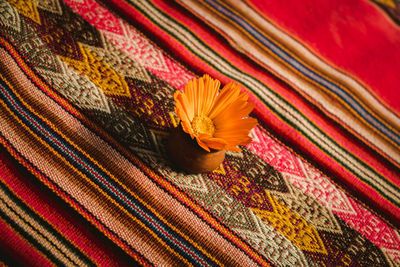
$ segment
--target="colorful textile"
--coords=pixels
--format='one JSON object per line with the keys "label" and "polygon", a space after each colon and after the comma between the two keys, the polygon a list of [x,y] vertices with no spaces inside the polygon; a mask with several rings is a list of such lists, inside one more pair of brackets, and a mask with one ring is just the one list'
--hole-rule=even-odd
{"label": "colorful textile", "polygon": [[[283,265],[292,266],[337,265],[387,266],[400,265],[398,143],[397,105],[390,102],[392,109],[375,95],[394,96],[389,93],[359,82],[350,66],[323,59],[308,43],[301,44],[267,19],[269,14],[258,2],[176,1],[124,1],[66,0],[34,1],[0,0],[0,262],[11,265],[134,265],[223,265],[228,266]],[[168,131],[179,123],[173,111],[175,90],[181,90],[188,80],[205,72],[223,81],[236,80],[249,92],[257,107],[253,115],[261,123],[250,133],[254,141],[239,152],[227,152],[225,162],[216,170],[207,174],[188,175],[172,165],[165,150]],[[290,60],[284,61],[267,46],[267,39]],[[376,6],[362,2],[364,6],[379,12]],[[312,66],[312,78],[306,77]],[[385,16],[385,27],[391,23]]]}

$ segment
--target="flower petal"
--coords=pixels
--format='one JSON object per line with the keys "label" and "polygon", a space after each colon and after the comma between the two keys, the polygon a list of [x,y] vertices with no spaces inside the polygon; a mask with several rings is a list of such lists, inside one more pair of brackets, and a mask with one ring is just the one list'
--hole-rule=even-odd
{"label": "flower petal", "polygon": [[205,86],[205,77],[203,76],[197,80],[197,99],[194,101],[197,101],[197,115],[202,115],[203,113],[204,96]]}
{"label": "flower petal", "polygon": [[191,138],[194,139],[194,133],[190,123],[186,121],[181,121],[181,123],[183,131],[189,134],[190,134]]}
{"label": "flower petal", "polygon": [[217,128],[220,126],[224,125],[226,122],[230,121],[239,120],[246,116],[252,111],[254,107],[254,103],[250,102],[244,102],[240,100],[238,100],[233,102],[228,106],[227,106],[225,110],[217,115],[213,120],[214,123]]}
{"label": "flower petal", "polygon": [[[241,151],[236,145],[244,145],[249,143],[251,139],[248,135],[251,129],[257,124],[257,120],[250,118],[246,118],[253,109],[255,104],[248,102],[248,94],[241,91],[240,86],[235,83],[228,83],[219,93],[220,82],[211,78],[208,74],[198,79],[193,79],[188,82],[185,87],[183,93],[178,91],[173,95],[176,103],[175,112],[181,120],[182,130],[189,134],[192,139],[196,138],[197,144],[208,152],[211,149],[223,149],[237,151]],[[192,121],[197,116],[203,116],[212,120],[216,130],[212,136],[204,134],[199,134],[195,133],[192,127]]]}
{"label": "flower petal", "polygon": [[[175,102],[176,104],[175,108],[175,112],[181,120],[188,120],[186,109],[185,109],[183,104],[180,98],[181,98],[182,93],[178,91],[176,91],[174,95]],[[184,114],[184,117],[182,117],[178,114]]]}
{"label": "flower petal", "polygon": [[222,124],[216,125],[216,131],[214,135],[215,136],[226,131],[236,131],[242,129],[246,129],[249,131],[254,127],[257,125],[257,120],[253,118],[249,117],[244,119],[232,120],[226,121],[226,122]]}
{"label": "flower petal", "polygon": [[205,89],[204,98],[203,115],[208,116],[213,106],[217,96],[220,85],[220,81],[212,79],[209,75],[205,75]]}
{"label": "flower petal", "polygon": [[[174,96],[176,104],[177,107],[179,103],[181,109],[186,113],[188,121],[190,122],[193,120],[194,114],[193,107],[193,103],[190,103],[187,98],[187,97],[184,93],[180,93],[176,94],[175,92]],[[179,92],[178,90],[177,92]]]}
{"label": "flower petal", "polygon": [[214,137],[223,139],[227,142],[227,146],[226,150],[230,150],[230,146],[244,145],[250,143],[251,139],[248,135],[251,129],[257,124],[257,120],[250,118],[246,118],[238,120],[229,122],[225,126],[224,124],[224,128],[220,128],[215,132]]}
{"label": "flower petal", "polygon": [[224,139],[212,137],[207,135],[202,134],[198,136],[208,147],[219,150],[222,149],[224,149],[226,147],[227,143]]}
{"label": "flower petal", "polygon": [[209,115],[210,118],[213,119],[221,112],[223,112],[226,107],[227,106],[231,103],[236,100],[240,93],[240,86],[237,84],[231,82],[224,86],[224,87],[218,95],[215,102],[214,107],[213,105],[212,110]]}
{"label": "flower petal", "polygon": [[244,146],[250,143],[251,141],[252,143],[252,138],[248,136],[248,138],[242,141],[239,145],[243,145]]}
{"label": "flower petal", "polygon": [[242,150],[236,146],[232,145],[228,146],[224,149],[226,150],[238,152],[241,152]]}
{"label": "flower petal", "polygon": [[198,115],[197,114],[196,112],[197,110],[197,101],[196,99],[198,98],[196,94],[197,88],[197,84],[195,79],[191,79],[193,80],[189,80],[184,89],[184,93],[186,96],[188,101],[191,105],[193,109],[194,116]]}
{"label": "flower petal", "polygon": [[196,140],[200,147],[201,147],[207,151],[210,152],[210,151],[209,147],[196,136]]}

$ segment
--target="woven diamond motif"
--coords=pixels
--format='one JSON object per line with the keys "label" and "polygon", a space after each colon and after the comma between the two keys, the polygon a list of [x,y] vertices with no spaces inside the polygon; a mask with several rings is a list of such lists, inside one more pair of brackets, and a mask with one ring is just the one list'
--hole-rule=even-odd
{"label": "woven diamond motif", "polygon": [[101,60],[105,62],[113,69],[117,72],[126,77],[131,77],[129,78],[138,79],[147,82],[151,82],[151,79],[145,68],[136,62],[134,61],[121,51],[117,49],[109,42],[105,41],[105,48],[89,46],[88,44],[83,46],[94,55]]}
{"label": "woven diamond motif", "polygon": [[117,34],[109,32],[104,32],[104,34],[110,42],[114,44],[120,49],[127,52],[133,59],[145,67],[152,69],[160,70],[165,71],[169,71],[162,53],[158,50],[145,39],[141,37],[139,33],[130,26],[126,24],[121,24],[123,25],[124,35]]}
{"label": "woven diamond motif", "polygon": [[355,214],[354,209],[350,203],[348,198],[343,191],[341,191],[335,186],[319,172],[307,164],[304,164],[299,158],[298,160],[299,164],[304,171],[304,176],[296,176],[284,173],[283,175],[292,183],[303,191],[304,193],[312,196],[333,211]]}
{"label": "woven diamond motif", "polygon": [[[18,24],[12,26],[12,28],[0,27],[0,32],[7,31],[7,36],[18,46],[20,51],[27,56],[27,61],[34,67],[60,73],[62,71],[59,60],[51,51],[43,40],[38,35],[28,24],[22,23],[17,29],[16,27]],[[6,18],[1,15],[9,16],[10,15],[12,19],[17,21],[17,23],[20,23],[20,16],[12,6],[8,5],[2,5],[4,12],[0,14],[0,21]]]}
{"label": "woven diamond motif", "polygon": [[276,231],[270,226],[263,222],[260,218],[253,214],[252,216],[254,219],[255,226],[252,230],[237,229],[237,228],[233,230],[243,237],[251,246],[259,251],[274,263],[281,266],[308,266],[308,263],[303,253],[299,248],[295,246],[286,238],[280,233]]}
{"label": "woven diamond motif", "polygon": [[389,261],[392,261],[392,264],[395,266],[400,266],[400,254],[399,250],[395,249],[391,249],[383,248],[382,250],[387,257]]}
{"label": "woven diamond motif", "polygon": [[[63,16],[53,10],[57,0],[42,1],[38,13],[46,14],[45,27],[27,19],[21,20],[37,28],[45,41],[35,39],[35,35],[23,34],[21,38],[16,33],[13,40],[21,40],[22,48],[15,42],[16,46],[28,56],[31,50],[29,46],[36,42],[45,49],[50,58],[39,58],[37,70],[56,91],[65,97],[112,136],[137,155],[154,170],[183,191],[206,210],[252,245],[275,264],[306,265],[308,259],[322,259],[326,262],[346,263],[348,254],[353,263],[371,264],[370,260],[383,261],[385,254],[364,240],[362,233],[375,242],[383,244],[388,248],[397,242],[395,235],[377,222],[373,216],[365,216],[365,221],[352,218],[366,213],[344,195],[337,195],[338,190],[315,170],[306,165],[294,154],[281,146],[258,128],[253,131],[254,145],[240,153],[227,153],[227,159],[219,169],[208,175],[186,175],[172,168],[165,151],[166,132],[171,125],[177,125],[171,115],[174,87],[192,76],[169,59],[156,47],[136,30],[119,21],[110,27],[107,17],[113,17],[100,8],[93,21],[105,34],[122,41],[117,44],[121,51],[109,42],[94,28],[64,5],[61,5]],[[342,237],[342,230],[348,227],[340,218],[346,218],[348,223],[356,225],[357,231]],[[63,28],[51,37],[49,33],[58,22]],[[112,77],[103,84],[99,83],[103,74]],[[96,3],[91,0],[81,0],[87,5]],[[392,257],[395,253],[388,249],[384,252]],[[152,64],[146,66],[152,73],[145,71],[144,62]],[[58,54],[70,67],[53,55]],[[123,32],[112,31],[120,25]],[[184,77],[176,83],[175,76]],[[79,51],[69,51],[77,46]],[[136,45],[135,49],[128,45],[130,43]],[[86,13],[88,19],[94,14]],[[117,86],[108,86],[117,81]],[[353,239],[344,245],[346,239]],[[324,196],[321,191],[329,192]],[[357,249],[366,245],[366,249]],[[333,203],[333,209],[328,203]]]}
{"label": "woven diamond motif", "polygon": [[260,127],[256,127],[250,132],[250,136],[254,138],[252,143],[248,144],[248,148],[253,151],[258,155],[266,162],[272,166],[278,171],[300,176],[303,175],[303,172],[297,161],[296,157],[288,150],[262,131]]}
{"label": "woven diamond motif", "polygon": [[104,93],[89,80],[85,77],[79,75],[71,69],[62,61],[57,59],[60,65],[61,72],[56,72],[41,68],[37,68],[38,72],[41,73],[46,80],[54,89],[60,93],[70,101],[76,105],[84,109],[100,111],[108,114],[111,112],[109,103]]}
{"label": "woven diamond motif", "polygon": [[88,0],[66,0],[65,3],[67,3],[71,8],[75,10],[79,10],[79,14],[86,20],[91,24],[98,29],[112,33],[123,35],[123,30],[120,21],[108,11],[94,1]]}
{"label": "woven diamond motif", "polygon": [[68,58],[72,58],[78,60],[82,59],[81,49],[79,48],[78,43],[74,38],[73,34],[67,31],[63,28],[58,27],[57,22],[53,18],[47,16],[43,16],[42,25],[37,24],[33,25],[36,27],[38,33],[49,48],[57,54]]}
{"label": "woven diamond motif", "polygon": [[99,47],[103,47],[105,45],[103,43],[104,39],[98,29],[97,29],[84,19],[80,16],[72,11],[70,7],[66,5],[62,0],[60,4],[62,11],[61,15],[44,10],[40,10],[39,12],[44,21],[42,31],[46,32],[46,30],[51,32],[59,28],[61,32],[65,35],[67,34],[71,35],[75,42],[77,42],[93,46]]}
{"label": "woven diamond motif", "polygon": [[175,184],[179,187],[198,196],[203,195],[208,195],[210,192],[205,180],[203,176],[199,174],[188,175],[184,173],[181,173],[171,169],[171,163],[166,161],[166,157],[152,151],[139,150],[133,149],[137,152],[139,157],[144,161],[150,165],[162,175]]}
{"label": "woven diamond motif", "polygon": [[287,194],[278,192],[271,192],[278,200],[286,205],[293,211],[297,213],[302,218],[311,224],[317,229],[331,232],[335,232],[340,234],[342,232],[335,216],[332,211],[328,209],[322,205],[316,200],[309,196],[305,194],[299,189],[292,186],[291,194]]}
{"label": "woven diamond motif", "polygon": [[91,113],[91,117],[96,121],[112,135],[116,138],[123,144],[136,149],[140,148],[146,151],[157,151],[156,145],[152,142],[152,138],[149,129],[140,122],[130,115],[117,107],[113,107],[116,109],[111,117],[109,114],[103,114]]}
{"label": "woven diamond motif", "polygon": [[161,173],[166,176],[177,185],[182,188],[184,188],[188,190],[199,192],[208,193],[208,189],[205,183],[204,178],[200,175],[188,175],[180,173],[175,172],[171,170],[162,170]]}
{"label": "woven diamond motif", "polygon": [[[321,238],[323,239],[328,251],[339,251],[334,258],[329,260],[332,265],[339,266],[377,266],[376,264],[383,266],[387,259],[381,249],[375,246],[367,239],[352,228],[343,221],[339,219],[338,221],[342,230],[343,230],[341,235],[337,235],[329,232],[321,232]],[[326,262],[328,258],[325,258],[321,255],[315,257],[319,257]]]}
{"label": "woven diamond motif", "polygon": [[237,157],[231,157],[227,154],[227,159],[229,159],[229,163],[236,172],[238,171],[248,177],[257,184],[262,186],[265,189],[282,192],[288,192],[289,188],[286,183],[285,179],[270,165],[264,161],[259,157],[255,155],[247,148],[243,148],[241,158]]}
{"label": "woven diamond motif", "polygon": [[318,232],[313,225],[308,223],[296,213],[292,211],[286,206],[279,202],[276,198],[269,194],[267,194],[268,197],[273,206],[273,212],[269,211],[252,208],[252,211],[275,229],[281,233],[295,244],[301,249],[306,251],[322,253],[323,254],[327,254],[325,246]]}
{"label": "woven diamond motif", "polygon": [[252,216],[249,209],[242,204],[224,191],[217,185],[208,179],[206,179],[205,182],[208,188],[209,194],[199,196],[198,194],[197,197],[201,198],[208,210],[216,216],[224,221],[225,224],[232,227],[242,229],[253,229],[255,226],[254,218]]}
{"label": "woven diamond motif", "polygon": [[18,12],[19,13],[37,23],[40,24],[41,22],[38,11],[36,6],[32,0],[10,0],[9,3],[15,7]]}
{"label": "woven diamond motif", "polygon": [[[364,207],[357,204],[354,200],[350,199],[349,201],[354,209],[356,214],[342,213],[338,214],[341,218],[345,219],[348,224],[359,231],[359,232],[365,236],[368,236],[368,239],[379,246],[384,247],[390,250],[393,249],[398,249],[398,245],[400,242],[400,234],[379,219],[373,214]],[[359,216],[359,214],[363,214],[363,216]]]}
{"label": "woven diamond motif", "polygon": [[[343,219],[349,224],[379,247],[386,248],[388,256],[395,260],[400,260],[398,253],[391,249],[396,246],[397,250],[400,242],[398,235],[393,230],[374,215],[368,210],[347,196],[344,192],[340,190],[326,177],[309,165],[303,162],[300,158],[296,158],[300,172],[296,175],[290,172],[282,172],[283,177],[296,187],[300,189],[304,194],[315,199],[329,210],[336,214],[339,218]],[[270,139],[265,133],[259,131],[257,136],[253,134],[261,141],[261,138]],[[283,196],[281,201],[290,200],[290,195]],[[251,147],[252,151],[258,153],[257,148]],[[319,227],[319,223],[316,223],[316,227]],[[273,195],[278,195],[275,191]],[[258,154],[262,157],[265,156]],[[376,222],[380,222],[378,225]]]}
{"label": "woven diamond motif", "polygon": [[[173,126],[173,120],[170,114],[171,110],[173,110],[173,89],[167,84],[158,79],[151,74],[151,82],[149,83],[138,80],[125,77],[125,80],[130,90],[131,96],[130,98],[113,97],[113,100],[120,106],[141,120],[146,125],[154,129],[165,131]],[[162,95],[165,97],[161,100]]]}
{"label": "woven diamond motif", "polygon": [[34,0],[34,1],[38,8],[40,8],[47,11],[55,13],[59,15],[62,15],[62,9],[59,0]]}
{"label": "woven diamond motif", "polygon": [[130,97],[131,95],[127,84],[123,76],[112,68],[105,62],[103,61],[94,54],[80,44],[78,46],[81,52],[82,60],[76,60],[68,57],[60,56],[61,59],[68,64],[71,68],[75,69],[78,73],[87,77],[106,94],[116,96],[123,96]]}
{"label": "woven diamond motif", "polygon": [[8,2],[3,1],[1,2],[0,3],[0,25],[5,28],[11,28],[15,31],[19,32],[20,30],[21,25],[20,21],[20,17],[18,13]]}
{"label": "woven diamond motif", "polygon": [[193,75],[167,57],[165,57],[160,49],[152,44],[130,25],[122,20],[118,20],[113,16],[102,6],[93,0],[66,0],[65,2],[90,23],[94,25],[99,30],[103,32],[107,39],[130,57],[144,66],[154,74],[164,80],[169,82],[174,88],[181,90]]}

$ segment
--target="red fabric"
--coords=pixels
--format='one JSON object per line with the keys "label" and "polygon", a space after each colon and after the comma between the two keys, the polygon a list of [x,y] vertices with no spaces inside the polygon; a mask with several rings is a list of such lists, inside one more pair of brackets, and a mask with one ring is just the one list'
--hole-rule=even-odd
{"label": "red fabric", "polygon": [[373,88],[373,93],[383,100],[398,112],[400,112],[399,89],[400,51],[400,27],[393,22],[387,15],[382,15],[383,11],[372,3],[364,0],[345,1],[337,0],[328,0],[318,1],[318,9],[314,0],[298,1],[294,0],[284,1],[271,1],[249,0],[253,6],[273,20],[272,22],[281,27],[291,35],[298,38],[312,50],[342,69],[347,71],[354,78],[359,77],[368,87]]}

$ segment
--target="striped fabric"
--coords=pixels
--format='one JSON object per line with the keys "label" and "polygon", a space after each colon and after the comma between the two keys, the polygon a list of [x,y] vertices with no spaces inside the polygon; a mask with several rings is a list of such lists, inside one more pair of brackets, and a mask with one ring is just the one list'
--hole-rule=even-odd
{"label": "striped fabric", "polygon": [[[178,0],[174,2],[157,1],[33,0],[0,0],[0,263],[13,266],[87,265],[118,266],[135,265],[180,266],[185,265],[208,266],[315,266],[322,265],[400,266],[399,128],[397,105],[383,99],[391,94],[373,87],[375,79],[365,80],[348,66],[317,53],[305,37],[303,42],[289,23],[285,29],[284,16],[271,16],[260,2]],[[179,170],[169,160],[165,145],[170,129],[179,123],[173,111],[175,90],[182,90],[188,80],[203,73],[208,73],[224,82],[234,80],[242,85],[256,105],[253,116],[259,120],[259,125],[251,131],[253,142],[238,152],[226,152],[226,158],[219,168],[208,174],[189,175]],[[359,6],[383,16],[385,25],[397,29],[384,13],[368,2],[359,2]]]}

